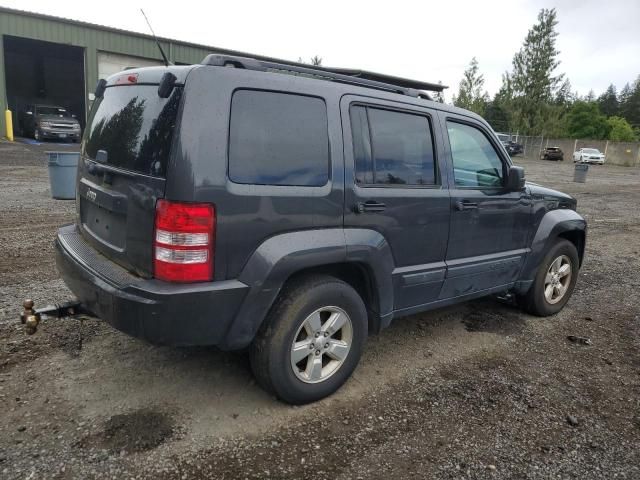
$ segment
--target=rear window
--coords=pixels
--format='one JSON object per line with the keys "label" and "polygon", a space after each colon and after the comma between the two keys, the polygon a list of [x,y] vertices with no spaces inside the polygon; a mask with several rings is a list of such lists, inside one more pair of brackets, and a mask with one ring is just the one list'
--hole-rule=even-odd
{"label": "rear window", "polygon": [[322,99],[308,96],[262,91],[240,90],[233,95],[231,113],[229,141],[229,177],[234,183],[264,185],[319,186],[325,185],[328,180],[329,158],[329,147],[326,105]]}
{"label": "rear window", "polygon": [[93,106],[86,132],[83,154],[94,160],[98,151],[103,150],[107,152],[107,164],[117,167],[153,176],[163,177],[166,172],[182,89],[176,87],[168,99],[160,98],[157,93],[158,89],[157,85],[139,85],[110,87],[105,90],[103,98],[97,99]]}

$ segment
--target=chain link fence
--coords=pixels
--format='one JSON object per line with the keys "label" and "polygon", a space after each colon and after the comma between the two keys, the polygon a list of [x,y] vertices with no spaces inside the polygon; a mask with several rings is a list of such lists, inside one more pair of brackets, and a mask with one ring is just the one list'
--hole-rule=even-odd
{"label": "chain link fence", "polygon": [[640,166],[640,142],[614,142],[605,140],[565,139],[552,138],[543,136],[528,136],[520,135],[514,132],[510,133],[511,140],[522,145],[524,151],[522,155],[529,159],[533,159],[540,158],[543,150],[547,147],[558,147],[563,151],[565,160],[572,160],[574,152],[582,148],[595,148],[604,153],[606,158],[606,162],[613,165],[630,166]]}

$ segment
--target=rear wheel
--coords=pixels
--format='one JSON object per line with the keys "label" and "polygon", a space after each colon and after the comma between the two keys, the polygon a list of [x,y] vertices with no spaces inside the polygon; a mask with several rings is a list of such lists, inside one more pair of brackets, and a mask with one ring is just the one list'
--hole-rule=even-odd
{"label": "rear wheel", "polygon": [[356,291],[349,285],[335,278],[327,276],[310,276],[289,285],[279,297],[252,345],[250,355],[252,368],[258,382],[266,390],[274,393],[283,401],[294,404],[302,404],[312,402],[328,396],[340,387],[349,377],[358,363],[367,336],[367,317],[365,305]]}
{"label": "rear wheel", "polygon": [[576,247],[570,242],[563,239],[553,245],[541,263],[532,286],[527,293],[519,299],[522,307],[529,313],[539,316],[548,316],[557,313],[566,305],[574,289],[577,279],[579,268],[579,259]]}

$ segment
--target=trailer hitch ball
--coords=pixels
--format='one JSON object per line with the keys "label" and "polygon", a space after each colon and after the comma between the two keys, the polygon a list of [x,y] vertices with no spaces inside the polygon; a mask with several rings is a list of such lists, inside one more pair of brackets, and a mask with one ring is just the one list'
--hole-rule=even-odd
{"label": "trailer hitch ball", "polygon": [[40,314],[35,312],[34,308],[34,302],[30,299],[26,299],[23,304],[24,310],[21,316],[21,322],[25,325],[26,333],[29,335],[33,335],[37,330],[38,325],[40,321]]}

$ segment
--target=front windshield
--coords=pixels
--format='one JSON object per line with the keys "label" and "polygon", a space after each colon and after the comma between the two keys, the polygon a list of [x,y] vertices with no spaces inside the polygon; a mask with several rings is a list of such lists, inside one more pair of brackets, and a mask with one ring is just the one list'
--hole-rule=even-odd
{"label": "front windshield", "polygon": [[599,154],[600,152],[596,149],[587,148],[583,149],[584,154],[585,153],[594,154]]}
{"label": "front windshield", "polygon": [[62,117],[69,117],[71,116],[67,110],[61,107],[47,106],[37,106],[37,115],[50,115]]}
{"label": "front windshield", "polygon": [[498,137],[501,142],[508,142],[510,139],[509,135],[503,134],[497,134]]}

